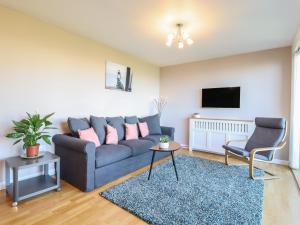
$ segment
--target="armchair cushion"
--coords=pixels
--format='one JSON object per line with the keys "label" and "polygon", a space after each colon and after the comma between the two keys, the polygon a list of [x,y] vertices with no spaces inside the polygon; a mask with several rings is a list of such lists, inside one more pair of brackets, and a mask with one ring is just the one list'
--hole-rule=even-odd
{"label": "armchair cushion", "polygon": [[[243,157],[250,157],[250,152],[242,148],[241,148],[234,146],[227,145],[223,145],[223,148],[233,153]],[[255,158],[260,160],[269,161],[269,160],[266,156],[256,153],[254,156]]]}
{"label": "armchair cushion", "polygon": [[[245,149],[249,152],[255,148],[274,147],[278,146],[282,140],[285,134],[285,119],[275,118],[264,118],[260,117],[255,119],[256,127],[253,134],[250,138],[245,147]],[[275,151],[265,151],[263,152],[259,152],[255,154],[260,155],[261,155],[265,157],[269,160],[271,160],[273,156],[274,152]]]}
{"label": "armchair cushion", "polygon": [[90,121],[91,125],[94,129],[96,133],[98,136],[100,143],[103,144],[105,143],[106,132],[106,128],[107,122],[105,118],[103,117],[90,116]]}
{"label": "armchair cushion", "polygon": [[78,130],[85,130],[89,128],[90,128],[90,124],[87,118],[75,118],[69,117],[67,123],[68,121],[68,126],[73,136],[78,137],[79,137],[78,132]]}
{"label": "armchair cushion", "polygon": [[231,152],[244,157],[249,157],[250,155],[250,153],[244,149],[243,149],[239,147],[227,145],[223,145],[223,148]]}
{"label": "armchair cushion", "polygon": [[255,117],[255,122],[256,126],[261,127],[276,129],[284,129],[286,125],[285,120],[286,119],[280,118],[269,118],[261,117],[257,117],[256,119]]}
{"label": "armchair cushion", "polygon": [[124,127],[124,118],[122,117],[106,117],[107,123],[113,127],[117,129],[118,137],[118,139],[119,141],[124,139],[125,134]]}
{"label": "armchair cushion", "polygon": [[108,145],[104,144],[97,148],[96,149],[95,157],[96,161],[96,168],[97,168],[122,160],[131,156],[131,150],[129,147],[122,145]]}

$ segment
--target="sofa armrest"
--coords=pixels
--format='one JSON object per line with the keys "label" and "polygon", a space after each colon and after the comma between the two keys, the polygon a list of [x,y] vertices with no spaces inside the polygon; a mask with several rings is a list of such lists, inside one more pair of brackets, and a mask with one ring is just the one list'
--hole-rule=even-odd
{"label": "sofa armrest", "polygon": [[175,128],[171,127],[161,126],[162,133],[163,135],[167,135],[171,138],[170,139],[174,141],[174,138]]}
{"label": "sofa armrest", "polygon": [[80,153],[89,154],[94,154],[95,152],[95,144],[91,142],[86,141],[81,139],[63,134],[56,134],[58,135],[54,135],[52,139],[56,146],[57,145],[66,148],[67,148],[70,150],[76,151]]}
{"label": "sofa armrest", "polygon": [[73,185],[83,191],[91,191],[94,189],[95,163],[95,150],[96,148],[94,143],[82,140],[78,138],[62,134],[57,134],[52,139],[55,145],[55,153],[62,159],[60,164],[61,168],[61,177],[69,183]]}

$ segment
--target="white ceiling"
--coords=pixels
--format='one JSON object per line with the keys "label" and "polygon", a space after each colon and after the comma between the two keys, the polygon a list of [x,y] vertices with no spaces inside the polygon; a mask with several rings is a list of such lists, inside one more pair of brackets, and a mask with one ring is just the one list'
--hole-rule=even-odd
{"label": "white ceiling", "polygon": [[[300,21],[300,0],[180,0],[102,0],[0,0],[0,4],[24,12],[61,27],[69,31],[91,38],[115,48],[139,57],[149,62],[160,66],[164,66],[243,53],[291,45],[294,36]],[[190,47],[179,49],[175,47],[169,48],[165,46],[166,36],[178,22],[183,22],[185,30],[189,32],[195,43]]]}

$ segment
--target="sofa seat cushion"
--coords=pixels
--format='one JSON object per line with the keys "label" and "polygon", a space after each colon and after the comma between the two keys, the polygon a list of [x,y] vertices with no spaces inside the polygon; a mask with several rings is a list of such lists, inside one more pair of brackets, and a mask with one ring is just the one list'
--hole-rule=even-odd
{"label": "sofa seat cushion", "polygon": [[97,148],[96,149],[95,157],[96,161],[96,168],[102,167],[127,158],[131,156],[132,154],[132,150],[128,147],[124,145],[108,145],[104,144]]}
{"label": "sofa seat cushion", "polygon": [[123,140],[119,141],[119,144],[122,145],[129,147],[132,151],[132,155],[135,156],[141,154],[142,154],[149,151],[149,147],[150,149],[153,145],[153,142],[152,142],[148,140],[143,139],[139,139],[137,140]]}
{"label": "sofa seat cushion", "polygon": [[160,140],[161,135],[148,135],[148,136],[140,138],[140,139],[144,140],[148,140],[152,142],[153,144],[157,144],[161,141]]}

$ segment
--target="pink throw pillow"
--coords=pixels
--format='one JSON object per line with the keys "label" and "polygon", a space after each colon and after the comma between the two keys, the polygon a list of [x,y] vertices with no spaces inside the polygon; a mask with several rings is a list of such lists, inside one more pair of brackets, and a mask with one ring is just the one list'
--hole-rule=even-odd
{"label": "pink throw pillow", "polygon": [[148,127],[147,122],[140,122],[139,124],[138,122],[140,133],[141,131],[141,136],[144,137],[148,136],[149,135],[149,131]]}
{"label": "pink throw pillow", "polygon": [[138,139],[138,135],[137,124],[131,124],[125,123],[125,139],[128,140],[133,140]]}
{"label": "pink throw pillow", "polygon": [[79,138],[83,140],[89,141],[95,143],[95,146],[98,147],[100,146],[100,142],[98,137],[93,128],[87,128],[89,129],[82,130],[78,130]]}
{"label": "pink throw pillow", "polygon": [[109,125],[107,125],[106,128],[107,132],[106,137],[106,144],[118,144],[118,136],[116,128],[113,127]]}

